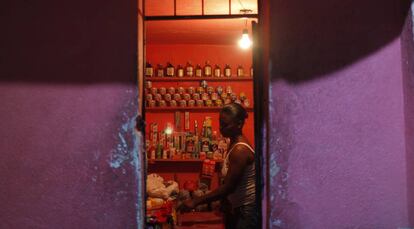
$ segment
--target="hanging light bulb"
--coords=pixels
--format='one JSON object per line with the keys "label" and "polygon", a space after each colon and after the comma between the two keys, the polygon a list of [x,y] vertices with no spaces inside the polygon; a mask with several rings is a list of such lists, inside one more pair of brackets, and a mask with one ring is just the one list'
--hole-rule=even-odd
{"label": "hanging light bulb", "polygon": [[247,29],[243,29],[243,31],[241,39],[239,41],[239,45],[242,49],[246,49],[250,48],[250,47],[252,44],[252,42],[249,37],[248,31]]}

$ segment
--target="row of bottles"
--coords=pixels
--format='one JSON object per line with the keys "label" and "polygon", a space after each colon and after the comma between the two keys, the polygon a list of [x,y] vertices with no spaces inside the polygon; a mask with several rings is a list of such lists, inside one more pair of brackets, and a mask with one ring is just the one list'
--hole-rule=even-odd
{"label": "row of bottles", "polygon": [[[194,67],[189,60],[186,66],[178,65],[176,68],[172,63],[168,62],[166,67],[164,68],[162,64],[158,64],[156,69],[148,62],[146,63],[145,72],[145,77],[233,77],[232,69],[230,65],[226,64],[223,71],[218,64],[215,64],[214,69],[208,60],[203,67],[198,64]],[[236,77],[247,77],[248,75],[244,70],[243,66],[239,65],[236,70]],[[250,68],[250,77],[253,77],[253,68]]]}
{"label": "row of bottles", "polygon": [[[201,131],[199,129],[197,120],[194,121],[194,131],[189,130],[189,125],[187,123],[184,131],[173,131],[172,125],[168,124],[162,131],[158,131],[158,123],[151,123],[150,128],[149,138],[146,142],[147,154],[149,160],[160,159],[170,159],[174,160],[185,159],[199,159],[203,160],[207,159],[216,160],[221,160],[226,156],[228,143],[226,139],[218,135],[217,132],[212,130],[212,121],[211,117],[206,117],[203,121]],[[189,115],[187,111],[185,116]]]}

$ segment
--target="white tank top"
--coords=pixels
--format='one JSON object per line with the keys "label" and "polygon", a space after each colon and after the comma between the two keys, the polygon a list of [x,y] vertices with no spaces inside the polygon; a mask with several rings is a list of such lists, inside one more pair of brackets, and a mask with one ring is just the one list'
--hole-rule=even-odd
{"label": "white tank top", "polygon": [[[236,208],[241,206],[250,204],[254,204],[256,200],[255,197],[255,178],[256,180],[255,173],[255,161],[253,163],[247,166],[244,171],[241,179],[238,183],[234,192],[229,195],[228,199],[232,205],[232,208]],[[234,145],[229,151],[224,161],[223,166],[221,171],[222,175],[226,177],[229,166],[229,156],[236,145],[243,145],[250,149],[250,150],[254,155],[254,150],[248,144],[243,142],[239,142]]]}

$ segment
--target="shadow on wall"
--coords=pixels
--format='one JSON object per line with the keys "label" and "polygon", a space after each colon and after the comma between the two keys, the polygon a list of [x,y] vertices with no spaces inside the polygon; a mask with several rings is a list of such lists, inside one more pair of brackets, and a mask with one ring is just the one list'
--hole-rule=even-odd
{"label": "shadow on wall", "polygon": [[136,45],[137,39],[135,17],[128,17],[124,15],[137,15],[130,6],[130,1],[120,1],[115,8],[112,1],[102,1],[98,4],[94,1],[60,1],[44,0],[40,1],[26,0],[7,0],[2,2],[0,13],[1,34],[0,39],[0,81],[13,81],[48,83],[80,83],[84,84],[104,82],[114,82],[127,83],[136,82],[136,68],[131,69],[124,66],[136,66]]}
{"label": "shadow on wall", "polygon": [[270,1],[271,23],[271,31],[270,54],[273,65],[273,79],[282,77],[291,82],[298,82],[318,78],[351,64],[385,46],[396,38],[400,36],[404,25],[404,21],[409,11],[410,0],[397,1],[393,0],[370,0],[328,1],[324,0],[314,1]]}

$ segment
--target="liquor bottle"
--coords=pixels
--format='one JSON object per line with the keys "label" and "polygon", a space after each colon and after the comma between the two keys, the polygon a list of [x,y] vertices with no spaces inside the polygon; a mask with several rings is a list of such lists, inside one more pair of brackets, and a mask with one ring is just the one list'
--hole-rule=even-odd
{"label": "liquor bottle", "polygon": [[186,153],[193,155],[194,151],[194,139],[191,133],[192,132],[187,132],[186,139]]}
{"label": "liquor bottle", "polygon": [[198,124],[196,119],[194,122],[194,151],[193,158],[198,159],[201,157],[199,155],[200,151],[199,137],[198,130]]}
{"label": "liquor bottle", "polygon": [[207,117],[209,116],[205,117],[205,137],[209,138],[210,140],[212,137],[212,121],[211,117]]}
{"label": "liquor bottle", "polygon": [[251,66],[250,71],[250,77],[253,77],[254,73],[253,75],[253,66]]}
{"label": "liquor bottle", "polygon": [[166,76],[169,77],[174,77],[175,73],[175,69],[173,65],[169,62],[167,63],[166,72]]}
{"label": "liquor bottle", "polygon": [[221,77],[221,71],[220,66],[216,64],[214,70],[214,77]]}
{"label": "liquor bottle", "polygon": [[177,77],[184,77],[184,68],[180,65],[178,65],[177,70]]}
{"label": "liquor bottle", "polygon": [[194,75],[194,68],[190,61],[188,61],[186,67],[186,76],[189,77],[193,77]]}
{"label": "liquor bottle", "polygon": [[195,76],[198,77],[202,77],[202,69],[200,65],[198,63],[196,66],[195,72]]}
{"label": "liquor bottle", "polygon": [[158,64],[157,67],[157,77],[164,77],[164,69],[162,65],[160,64]]}
{"label": "liquor bottle", "polygon": [[244,75],[244,71],[242,66],[240,64],[237,69],[237,77],[243,77]]}
{"label": "liquor bottle", "polygon": [[232,75],[231,70],[230,64],[229,66],[227,63],[224,69],[224,76],[227,77],[231,77],[231,73]]}
{"label": "liquor bottle", "polygon": [[149,62],[146,63],[145,72],[145,76],[148,77],[153,77],[154,73],[154,70],[152,66]]}
{"label": "liquor bottle", "polygon": [[210,64],[209,65],[209,61],[206,61],[206,63],[204,67],[204,76],[207,77],[211,77],[212,75],[212,68]]}

